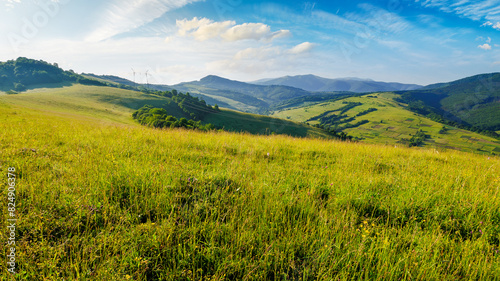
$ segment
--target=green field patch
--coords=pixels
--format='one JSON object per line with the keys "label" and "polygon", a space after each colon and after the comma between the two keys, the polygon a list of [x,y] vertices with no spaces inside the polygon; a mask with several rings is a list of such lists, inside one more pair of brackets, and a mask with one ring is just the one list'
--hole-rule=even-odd
{"label": "green field patch", "polygon": [[407,118],[405,121],[410,122],[412,122],[416,119],[411,118]]}
{"label": "green field patch", "polygon": [[449,143],[449,140],[443,139],[436,139],[435,142],[439,144],[443,144],[444,145]]}

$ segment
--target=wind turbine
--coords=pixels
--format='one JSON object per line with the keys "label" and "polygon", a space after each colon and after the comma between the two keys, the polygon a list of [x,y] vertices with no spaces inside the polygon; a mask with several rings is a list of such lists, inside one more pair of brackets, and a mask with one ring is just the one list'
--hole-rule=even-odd
{"label": "wind turbine", "polygon": [[148,73],[149,71],[148,69],[145,73],[147,82],[147,88],[149,89]]}
{"label": "wind turbine", "polygon": [[134,79],[133,81],[134,85],[133,83],[134,87],[136,87],[136,81],[135,83],[136,79],[136,73],[134,69],[132,68],[131,68],[133,73]]}

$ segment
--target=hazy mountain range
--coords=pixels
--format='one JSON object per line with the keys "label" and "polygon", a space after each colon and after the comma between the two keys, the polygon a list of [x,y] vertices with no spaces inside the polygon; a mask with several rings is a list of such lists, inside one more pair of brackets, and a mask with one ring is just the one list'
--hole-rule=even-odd
{"label": "hazy mountain range", "polygon": [[278,85],[294,87],[313,92],[331,92],[346,91],[358,93],[368,92],[385,91],[415,90],[424,87],[420,85],[410,84],[379,82],[368,79],[350,78],[329,79],[313,75],[301,75],[297,76],[288,76],[272,79],[264,79],[252,82],[253,84],[264,85]]}

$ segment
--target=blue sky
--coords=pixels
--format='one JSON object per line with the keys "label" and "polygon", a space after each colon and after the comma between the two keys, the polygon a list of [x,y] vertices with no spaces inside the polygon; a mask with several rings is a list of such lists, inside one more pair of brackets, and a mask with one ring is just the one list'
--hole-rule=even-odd
{"label": "blue sky", "polygon": [[59,63],[61,67],[79,72],[116,75],[133,80],[133,71],[137,82],[145,82],[145,72],[150,71],[150,83],[172,84],[199,79],[210,74],[246,81],[290,75],[313,74],[330,78],[351,77],[368,78],[381,81],[426,84],[449,81],[477,74],[500,71],[500,0],[460,1],[439,0],[318,1],[165,0],[0,0],[0,60],[4,61],[22,56]]}

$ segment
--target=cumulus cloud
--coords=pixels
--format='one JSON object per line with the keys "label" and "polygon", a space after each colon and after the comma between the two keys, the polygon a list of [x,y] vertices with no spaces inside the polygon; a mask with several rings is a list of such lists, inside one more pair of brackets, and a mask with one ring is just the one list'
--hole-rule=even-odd
{"label": "cumulus cloud", "polygon": [[296,46],[289,50],[289,53],[292,54],[300,54],[308,52],[314,47],[314,44],[309,42],[305,42]]}
{"label": "cumulus cloud", "polygon": [[245,23],[237,26],[235,21],[231,21],[215,22],[206,18],[199,19],[196,17],[190,20],[186,19],[181,20],[177,20],[178,34],[181,36],[191,36],[199,41],[204,41],[215,38],[221,38],[227,41],[254,40],[258,41],[262,40],[271,41],[278,38],[285,37],[290,35],[290,31],[286,30],[281,30],[274,32],[272,32],[270,27],[262,23]]}
{"label": "cumulus cloud", "polygon": [[493,24],[493,28],[499,30],[500,30],[500,22],[497,22],[494,26]]}
{"label": "cumulus cloud", "polygon": [[492,49],[491,45],[486,43],[487,44],[479,45],[478,48],[485,50],[490,50]]}
{"label": "cumulus cloud", "polygon": [[277,38],[288,36],[291,33],[287,30],[282,30],[275,32],[271,32],[270,26],[260,23],[244,23],[246,24],[239,25],[232,27],[225,32],[221,37],[228,41],[235,41],[249,39],[257,40],[262,40],[262,39],[271,41]]}
{"label": "cumulus cloud", "polygon": [[194,37],[197,41],[204,41],[220,36],[221,33],[225,31],[231,26],[235,25],[235,21],[213,22],[206,18],[199,19],[195,17],[191,20],[186,19],[177,21],[178,33],[181,36],[186,36],[190,35]]}

